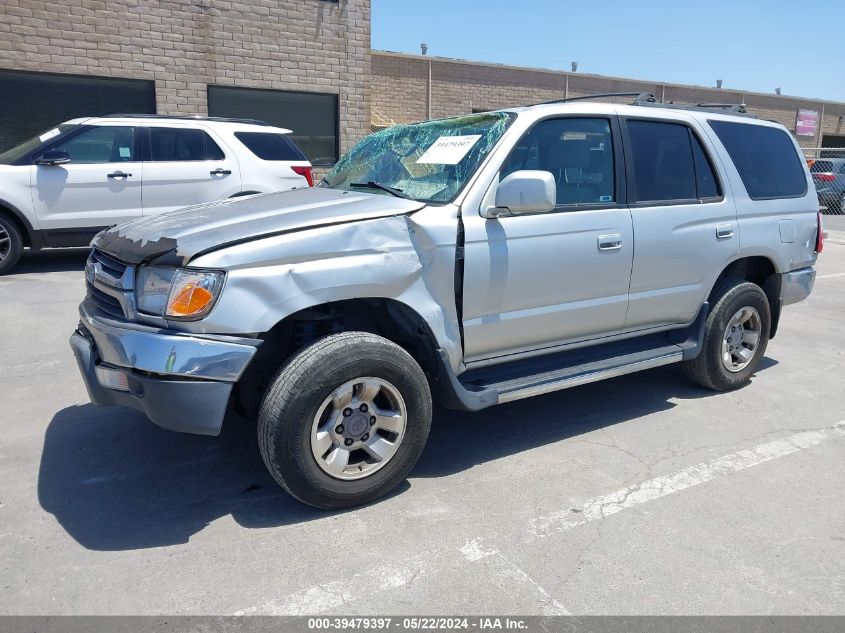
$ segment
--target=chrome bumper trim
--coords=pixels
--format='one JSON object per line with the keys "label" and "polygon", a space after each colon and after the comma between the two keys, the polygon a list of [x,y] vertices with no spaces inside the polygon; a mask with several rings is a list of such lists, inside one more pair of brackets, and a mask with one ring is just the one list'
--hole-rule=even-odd
{"label": "chrome bumper trim", "polygon": [[138,370],[162,376],[173,376],[229,382],[237,382],[254,355],[261,341],[253,339],[229,337],[206,337],[153,328],[134,323],[119,322],[90,314],[84,302],[80,307],[81,324],[94,342],[100,359],[109,364]]}

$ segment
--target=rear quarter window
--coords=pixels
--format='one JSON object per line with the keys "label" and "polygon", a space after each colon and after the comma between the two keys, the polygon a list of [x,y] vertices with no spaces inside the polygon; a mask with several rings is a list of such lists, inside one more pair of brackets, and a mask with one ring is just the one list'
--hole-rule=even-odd
{"label": "rear quarter window", "polygon": [[780,129],[766,126],[732,122],[711,120],[709,124],[724,145],[737,169],[750,198],[757,200],[801,197],[807,194],[807,184],[803,164],[788,133]]}
{"label": "rear quarter window", "polygon": [[296,145],[282,134],[257,132],[236,132],[235,137],[246,146],[249,151],[259,158],[266,161],[306,161],[306,158]]}

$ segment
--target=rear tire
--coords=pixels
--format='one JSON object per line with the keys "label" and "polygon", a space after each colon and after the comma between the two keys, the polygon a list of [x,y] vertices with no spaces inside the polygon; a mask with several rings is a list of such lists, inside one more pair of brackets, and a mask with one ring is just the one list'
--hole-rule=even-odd
{"label": "rear tire", "polygon": [[18,262],[23,252],[23,240],[17,224],[5,215],[0,214],[0,276],[11,270]]}
{"label": "rear tire", "polygon": [[682,368],[689,378],[701,386],[718,391],[736,389],[747,384],[765,353],[770,333],[771,316],[769,302],[763,290],[755,284],[743,280],[726,279],[713,291],[713,307],[705,322],[701,353],[697,358],[682,363]]}
{"label": "rear tire", "polygon": [[364,332],[347,332],[323,338],[294,356],[277,374],[267,391],[259,411],[258,424],[259,447],[266,466],[277,483],[291,495],[306,504],[323,509],[337,509],[368,503],[386,495],[405,480],[421,454],[429,433],[432,414],[432,402],[428,382],[421,368],[407,352],[387,339]]}

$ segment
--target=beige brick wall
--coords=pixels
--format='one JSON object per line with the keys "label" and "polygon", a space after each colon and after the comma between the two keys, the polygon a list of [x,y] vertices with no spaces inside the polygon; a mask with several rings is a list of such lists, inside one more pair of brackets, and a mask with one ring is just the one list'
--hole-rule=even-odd
{"label": "beige brick wall", "polygon": [[342,153],[370,129],[370,0],[340,0],[336,3],[319,0],[93,0],[0,0],[0,68],[155,80],[158,113],[166,114],[207,114],[207,84],[339,94],[341,149]]}
{"label": "beige brick wall", "polygon": [[[474,109],[492,109],[529,104],[562,97],[601,93],[634,91],[652,93],[660,100],[688,103],[746,103],[750,112],[762,118],[775,120],[794,131],[798,108],[804,108],[824,112],[822,133],[845,135],[845,126],[840,118],[845,116],[845,103],[815,100],[721,89],[658,83],[576,73],[514,67],[495,64],[377,51],[372,51],[372,122],[374,126],[425,119],[428,115],[429,86],[428,77],[431,72],[431,118],[444,117],[470,112]],[[814,137],[797,137],[803,147],[820,146],[821,135]],[[630,102],[630,97],[615,101]]]}

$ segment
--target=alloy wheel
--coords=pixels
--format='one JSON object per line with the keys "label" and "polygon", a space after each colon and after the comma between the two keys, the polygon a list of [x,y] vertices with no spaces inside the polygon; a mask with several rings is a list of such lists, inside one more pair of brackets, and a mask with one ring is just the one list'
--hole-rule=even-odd
{"label": "alloy wheel", "polygon": [[348,480],[362,479],[373,474],[383,467],[395,456],[404,436],[407,422],[407,408],[399,390],[388,381],[373,377],[363,377],[342,384],[321,404],[313,420],[311,434],[311,452],[319,467],[327,474],[337,479]]}
{"label": "alloy wheel", "polygon": [[722,364],[729,372],[736,373],[745,369],[754,358],[762,335],[762,321],[759,313],[754,307],[746,306],[737,311],[730,320],[725,330],[722,342]]}

